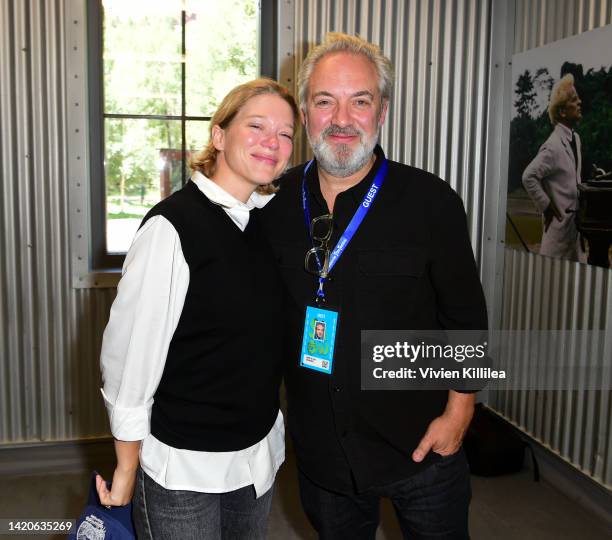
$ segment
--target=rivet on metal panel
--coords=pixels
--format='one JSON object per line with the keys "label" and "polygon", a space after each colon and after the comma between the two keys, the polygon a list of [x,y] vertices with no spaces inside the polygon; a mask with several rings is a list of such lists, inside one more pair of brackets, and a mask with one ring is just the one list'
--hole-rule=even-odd
{"label": "rivet on metal panel", "polygon": [[73,46],[73,50],[76,51],[78,50],[77,46]]}
{"label": "rivet on metal panel", "polygon": [[77,156],[76,159],[79,160],[81,159],[80,156]]}
{"label": "rivet on metal panel", "polygon": [[79,234],[78,233],[77,238],[81,239],[83,237],[81,236],[83,235]]}
{"label": "rivet on metal panel", "polygon": [[81,261],[82,259],[82,257],[80,256],[78,256],[78,260]]}
{"label": "rivet on metal panel", "polygon": [[75,102],[75,106],[78,107],[79,105],[79,103],[77,102]]}
{"label": "rivet on metal panel", "polygon": [[74,76],[75,79],[78,79],[78,75],[76,73]]}
{"label": "rivet on metal panel", "polygon": [[76,185],[78,186],[76,187],[78,187],[82,186],[81,185],[80,181],[79,183],[78,181]]}
{"label": "rivet on metal panel", "polygon": [[290,30],[291,30],[291,26],[287,26],[287,29]]}
{"label": "rivet on metal panel", "polygon": [[78,24],[78,20],[74,20],[73,22],[74,24]]}
{"label": "rivet on metal panel", "polygon": [[75,132],[78,133],[79,133],[79,128],[75,129]]}
{"label": "rivet on metal panel", "polygon": [[75,210],[78,212],[76,213],[80,213],[81,210],[79,209]]}

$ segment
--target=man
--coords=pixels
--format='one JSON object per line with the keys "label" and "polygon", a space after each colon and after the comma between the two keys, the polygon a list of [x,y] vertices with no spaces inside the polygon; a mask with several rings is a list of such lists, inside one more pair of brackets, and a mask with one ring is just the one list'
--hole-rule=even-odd
{"label": "man", "polygon": [[[473,413],[474,395],[450,391],[362,391],[360,375],[360,329],[480,329],[486,327],[486,308],[467,232],[466,219],[460,199],[446,183],[427,172],[386,160],[377,140],[387,112],[393,77],[391,64],[378,47],[359,38],[342,34],[329,34],[326,42],[313,50],[302,64],[299,81],[301,113],[316,162],[296,167],[282,178],[280,191],[264,212],[264,220],[288,289],[285,321],[287,334],[285,379],[288,395],[288,423],[297,456],[302,502],[307,515],[321,538],[374,539],[379,519],[378,508],[381,495],[392,499],[404,534],[411,538],[468,538],[467,513],[470,496],[469,473],[460,445]],[[326,315],[326,339],[336,344],[326,359],[318,363],[302,352],[311,311]],[[368,211],[349,239],[347,226],[360,207]]]}
{"label": "man", "polygon": [[548,113],[554,128],[550,136],[540,148],[537,155],[524,171],[522,179],[525,189],[543,216],[543,232],[539,254],[585,262],[585,254],[580,242],[575,220],[575,214],[578,209],[578,185],[581,181],[580,177],[581,163],[581,146],[580,139],[574,129],[581,118],[581,102],[574,85],[574,77],[568,73],[553,86],[549,102]]}
{"label": "man", "polygon": [[325,327],[324,323],[318,322],[315,325],[315,339],[322,341],[325,339]]}

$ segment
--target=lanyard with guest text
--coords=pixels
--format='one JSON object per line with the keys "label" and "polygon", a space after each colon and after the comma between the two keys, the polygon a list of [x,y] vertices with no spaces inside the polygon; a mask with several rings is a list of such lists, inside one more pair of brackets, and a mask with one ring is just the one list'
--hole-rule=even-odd
{"label": "lanyard with guest text", "polygon": [[[387,158],[383,158],[381,165],[369,189],[337,243],[330,254],[327,276],[329,274],[357,231],[374,201],[386,177],[388,166]],[[304,215],[306,226],[309,233],[311,242],[314,246],[310,225],[311,221],[308,198],[309,194],[306,179],[307,173],[314,161],[314,159],[308,162],[304,170],[302,186],[302,199]],[[324,302],[325,298],[323,286],[327,278],[319,275],[319,287],[316,294],[317,302]],[[320,261],[317,256],[317,262],[319,269],[319,274],[323,273]]]}

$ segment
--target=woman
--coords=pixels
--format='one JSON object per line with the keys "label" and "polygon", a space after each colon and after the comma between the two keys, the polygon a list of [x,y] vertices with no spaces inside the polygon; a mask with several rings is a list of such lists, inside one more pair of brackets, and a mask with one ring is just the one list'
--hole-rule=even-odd
{"label": "woman", "polygon": [[275,475],[284,458],[284,427],[278,401],[280,374],[280,344],[272,323],[280,316],[280,283],[272,254],[250,209],[264,206],[273,195],[272,181],[283,172],[291,155],[293,133],[299,118],[296,104],[285,88],[270,79],[259,79],[237,87],[226,96],[211,121],[210,142],[192,163],[193,176],[182,189],[158,204],[146,215],[129,251],[104,335],[101,358],[104,396],[115,441],[117,463],[110,492],[101,476],[96,481],[102,505],[127,505],[134,491],[134,520],[138,538],[264,538]]}

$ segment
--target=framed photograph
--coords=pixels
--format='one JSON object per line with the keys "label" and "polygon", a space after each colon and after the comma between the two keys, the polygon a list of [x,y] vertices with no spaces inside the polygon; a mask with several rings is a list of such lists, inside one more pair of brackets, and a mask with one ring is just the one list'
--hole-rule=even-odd
{"label": "framed photograph", "polygon": [[509,246],[543,255],[609,267],[612,237],[612,78],[612,25],[597,29],[513,56],[513,104],[510,132],[506,242]]}

